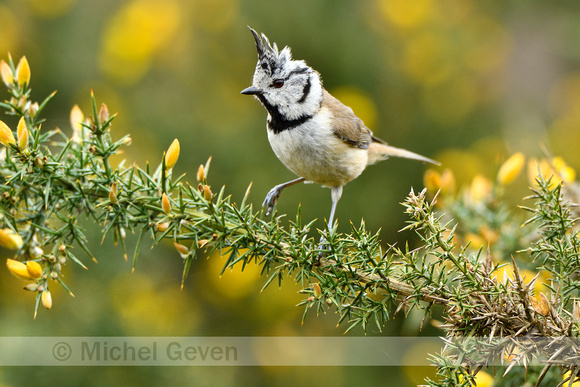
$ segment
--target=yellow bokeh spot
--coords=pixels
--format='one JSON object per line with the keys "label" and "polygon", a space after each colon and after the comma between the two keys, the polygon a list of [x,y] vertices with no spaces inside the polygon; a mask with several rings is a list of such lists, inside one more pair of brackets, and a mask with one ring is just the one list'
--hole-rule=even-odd
{"label": "yellow bokeh spot", "polygon": [[[513,281],[515,277],[513,269],[511,262],[503,266],[492,273],[492,277],[496,275],[496,281],[504,283],[509,279]],[[549,283],[549,279],[550,273],[544,270],[540,270],[540,274],[536,280],[533,287],[534,292],[534,296],[537,298],[540,293],[548,291],[550,290],[543,284]],[[519,268],[518,270],[521,278],[522,278],[525,285],[529,284],[533,280],[537,273],[527,269]]]}
{"label": "yellow bokeh spot", "polygon": [[434,158],[443,164],[441,165],[457,166],[453,169],[453,173],[457,186],[460,187],[471,182],[473,176],[484,171],[486,166],[488,163],[485,162],[472,151],[456,149],[451,148],[440,153]]}
{"label": "yellow bokeh spot", "polygon": [[197,304],[180,289],[178,281],[163,284],[144,275],[138,273],[132,274],[124,273],[117,276],[112,282],[109,293],[116,311],[127,334],[134,335],[188,335],[196,328],[200,321],[200,316]]}
{"label": "yellow bokeh spot", "polygon": [[423,180],[425,186],[431,193],[435,193],[439,191],[441,196],[454,195],[455,193],[455,178],[452,171],[448,167],[441,173],[434,169],[430,168],[425,172]]}
{"label": "yellow bokeh spot", "polygon": [[0,52],[2,56],[6,55],[6,52],[14,50],[17,46],[22,35],[20,30],[20,26],[18,19],[10,9],[6,6],[0,4]]}
{"label": "yellow bokeh spot", "polygon": [[402,367],[406,379],[410,381],[412,385],[421,384],[428,377],[434,380],[437,370],[435,367],[427,366],[414,366],[411,364],[417,364],[418,360],[420,362],[427,360],[429,358],[429,354],[440,353],[443,347],[430,340],[428,341],[420,341],[417,343],[406,348],[401,348],[404,353],[402,360],[402,364],[407,364]]}
{"label": "yellow bokeh spot", "polygon": [[574,169],[567,165],[567,164],[562,157],[557,156],[553,158],[551,162],[545,159],[539,160],[533,159],[528,162],[528,176],[529,180],[532,185],[537,185],[536,179],[541,175],[546,180],[551,178],[549,187],[552,188],[563,181],[563,182],[568,183],[575,181],[576,173]]}
{"label": "yellow bokeh spot", "polygon": [[73,7],[76,3],[76,0],[27,0],[33,12],[37,15],[43,17],[50,18],[54,18],[62,16],[69,12]]}
{"label": "yellow bokeh spot", "polygon": [[489,387],[493,386],[494,382],[494,378],[488,373],[483,371],[479,371],[475,377],[475,381],[477,386],[480,387]]}
{"label": "yellow bokeh spot", "polygon": [[498,183],[502,185],[506,185],[512,182],[520,173],[525,163],[525,157],[522,152],[518,152],[514,154],[503,163],[498,172],[497,177]]}
{"label": "yellow bokeh spot", "polygon": [[425,31],[416,35],[409,40],[406,45],[401,64],[406,75],[412,80],[424,86],[432,86],[440,83],[451,77],[455,72],[455,67],[452,56],[450,43],[448,39],[434,31]]}
{"label": "yellow bokeh spot", "polygon": [[485,201],[489,196],[491,194],[492,184],[490,180],[483,176],[478,174],[473,179],[470,186],[469,193],[469,197],[474,203]]}
{"label": "yellow bokeh spot", "polygon": [[343,86],[332,90],[331,94],[341,101],[344,105],[351,107],[356,115],[363,120],[366,126],[372,129],[376,126],[377,114],[377,109],[372,99],[368,95],[358,88],[351,86]]}
{"label": "yellow bokeh spot", "polygon": [[224,297],[235,300],[242,298],[252,293],[257,294],[261,286],[259,283],[260,277],[260,268],[254,263],[247,264],[242,273],[242,264],[240,263],[231,268],[227,268],[220,277],[220,274],[227,259],[226,255],[220,257],[217,251],[209,257],[209,267],[208,280],[213,290],[219,294],[218,298]]}
{"label": "yellow bokeh spot", "polygon": [[[570,378],[571,374],[571,371],[566,371],[568,372],[564,373],[563,378],[562,380],[566,380],[566,379]],[[571,384],[572,387],[580,387],[580,381],[576,381]],[[569,382],[568,381],[563,385],[566,386],[570,386]]]}
{"label": "yellow bokeh spot", "polygon": [[423,25],[431,19],[435,10],[435,3],[431,0],[416,0],[412,1],[406,0],[381,0],[379,3],[379,7],[386,20],[397,27],[406,29],[413,28]]}
{"label": "yellow bokeh spot", "polygon": [[566,164],[566,163],[562,157],[557,156],[552,159],[552,165],[555,170],[564,182],[572,182],[575,180],[576,174],[575,170]]}
{"label": "yellow bokeh spot", "polygon": [[168,43],[172,40],[180,27],[181,21],[181,6],[176,0],[133,0],[120,9],[110,20],[105,29],[100,58],[101,67],[106,74],[117,81],[125,83],[134,83],[143,77],[150,67],[155,55]]}

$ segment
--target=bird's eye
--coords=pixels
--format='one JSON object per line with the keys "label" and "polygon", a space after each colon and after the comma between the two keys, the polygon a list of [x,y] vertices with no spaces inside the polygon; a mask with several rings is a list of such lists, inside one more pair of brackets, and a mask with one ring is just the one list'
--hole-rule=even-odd
{"label": "bird's eye", "polygon": [[274,87],[279,88],[281,88],[284,84],[284,80],[280,79],[278,79],[273,82]]}

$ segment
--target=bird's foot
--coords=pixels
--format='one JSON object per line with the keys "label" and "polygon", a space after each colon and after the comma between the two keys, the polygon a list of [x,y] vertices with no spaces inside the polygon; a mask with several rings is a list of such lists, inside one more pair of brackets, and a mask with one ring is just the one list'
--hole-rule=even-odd
{"label": "bird's foot", "polygon": [[321,260],[326,254],[329,250],[328,242],[326,238],[323,236],[321,236],[318,247],[319,253],[318,251],[317,258],[315,264],[315,265],[319,266]]}
{"label": "bird's foot", "polygon": [[262,207],[266,207],[266,211],[265,215],[268,216],[272,213],[275,205],[277,204],[278,200],[283,188],[280,187],[280,186],[276,186],[270,190],[266,196],[263,202]]}

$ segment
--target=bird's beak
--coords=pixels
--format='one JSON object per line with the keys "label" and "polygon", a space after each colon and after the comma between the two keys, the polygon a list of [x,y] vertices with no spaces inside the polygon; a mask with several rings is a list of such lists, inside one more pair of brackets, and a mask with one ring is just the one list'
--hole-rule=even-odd
{"label": "bird's beak", "polygon": [[261,91],[253,86],[251,86],[241,91],[241,94],[249,95],[253,95],[260,94],[261,92]]}

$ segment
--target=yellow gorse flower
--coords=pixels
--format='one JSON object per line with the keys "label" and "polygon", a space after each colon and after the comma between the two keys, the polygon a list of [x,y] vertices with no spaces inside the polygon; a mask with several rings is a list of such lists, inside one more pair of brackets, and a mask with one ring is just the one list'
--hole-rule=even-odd
{"label": "yellow gorse flower", "polygon": [[[569,379],[571,375],[571,371],[568,371],[562,376],[563,380]],[[580,387],[580,381],[574,381],[571,385],[573,387]],[[570,386],[569,382],[567,382],[563,385],[568,386]]]}
{"label": "yellow gorse flower", "polygon": [[14,249],[18,249],[23,246],[23,241],[19,234],[15,232],[8,228],[0,229],[0,245],[6,248],[16,250]]}
{"label": "yellow gorse flower", "polygon": [[117,195],[118,191],[117,184],[116,182],[113,182],[110,187],[109,194],[109,199],[112,204],[118,204],[118,200]]}
{"label": "yellow gorse flower", "polygon": [[200,165],[198,169],[196,177],[198,182],[200,183],[204,183],[206,178],[205,173],[205,169],[203,165]]}
{"label": "yellow gorse flower", "polygon": [[23,56],[20,60],[16,70],[18,85],[23,86],[29,83],[30,82],[31,72],[29,64],[25,56]]}
{"label": "yellow gorse flower", "polygon": [[540,173],[545,180],[551,178],[550,188],[562,182],[569,183],[575,181],[576,173],[572,167],[568,166],[562,157],[557,156],[552,159],[551,162],[545,159],[539,160],[530,160],[528,163],[528,169],[529,179],[532,184],[537,184],[536,179]]}
{"label": "yellow gorse flower", "polygon": [[12,131],[4,122],[0,120],[0,143],[4,144],[5,146],[9,146],[9,144],[15,144],[15,139]]}
{"label": "yellow gorse flower", "polygon": [[7,259],[6,264],[8,269],[11,273],[12,274],[17,277],[24,280],[31,280],[32,278],[29,273],[27,269],[27,265],[20,261],[9,259]]}
{"label": "yellow gorse flower", "polygon": [[552,159],[552,165],[555,170],[563,181],[569,183],[574,181],[576,176],[576,172],[572,167],[568,166],[562,157],[557,156]]}
{"label": "yellow gorse flower", "polygon": [[525,162],[525,156],[520,152],[514,154],[505,161],[500,168],[497,175],[497,180],[500,185],[506,185],[512,182],[520,173],[524,166]]}
{"label": "yellow gorse flower", "polygon": [[163,193],[161,200],[162,208],[163,212],[167,215],[169,215],[171,212],[171,204],[169,199],[165,193]]}
{"label": "yellow gorse flower", "polygon": [[34,261],[28,261],[26,264],[26,269],[28,273],[31,278],[36,279],[40,278],[42,275],[42,267],[38,262]]}
{"label": "yellow gorse flower", "polygon": [[18,145],[19,149],[22,150],[26,149],[28,146],[28,141],[29,139],[27,127],[24,117],[22,117],[19,121],[17,129]]}
{"label": "yellow gorse flower", "polygon": [[470,196],[473,202],[482,202],[488,197],[491,192],[491,183],[488,179],[481,175],[476,175],[473,179],[471,183],[469,193],[470,191]]}
{"label": "yellow gorse flower", "polygon": [[42,293],[41,298],[42,303],[46,309],[51,309],[52,305],[52,299],[51,294],[48,290],[44,290]]}
{"label": "yellow gorse flower", "polygon": [[82,140],[83,127],[82,124],[84,120],[84,115],[78,105],[74,105],[70,113],[70,120],[71,126],[73,130],[73,139],[72,137],[73,142],[80,143]]}
{"label": "yellow gorse flower", "polygon": [[165,160],[166,170],[169,170],[173,168],[173,167],[176,163],[179,157],[180,150],[180,146],[179,142],[176,138],[170,146],[165,156]]}
{"label": "yellow gorse flower", "polygon": [[8,64],[3,60],[1,60],[0,63],[0,74],[2,79],[6,86],[11,87],[14,81],[14,76],[12,70]]}

